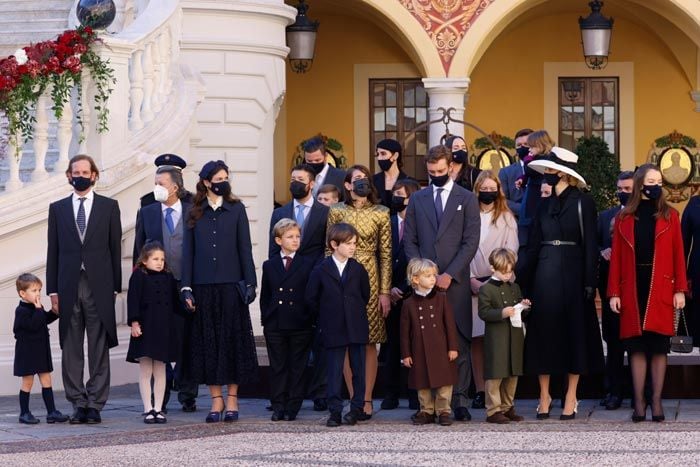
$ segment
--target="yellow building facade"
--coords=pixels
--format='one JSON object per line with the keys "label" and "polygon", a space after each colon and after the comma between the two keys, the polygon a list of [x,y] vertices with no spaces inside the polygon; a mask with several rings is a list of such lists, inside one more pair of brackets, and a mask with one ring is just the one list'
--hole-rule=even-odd
{"label": "yellow building facade", "polygon": [[[578,18],[591,12],[585,0],[308,0],[308,16],[320,22],[313,65],[309,72],[299,75],[288,69],[285,101],[278,118],[275,136],[275,199],[280,202],[288,200],[287,177],[300,141],[320,132],[341,142],[348,162],[372,165],[372,142],[375,118],[370,86],[374,79],[420,80],[429,96],[428,118],[437,118],[436,106],[456,107],[454,116],[472,123],[488,134],[492,132],[511,137],[520,128],[546,129],[556,140],[560,134],[561,78],[615,80],[615,149],[623,169],[630,169],[646,161],[656,139],[675,131],[696,139],[700,138],[700,3],[696,0],[626,0],[606,1],[602,13],[614,19],[609,61],[604,70],[591,70],[584,64]],[[452,123],[449,132],[464,135],[469,145],[483,135],[475,129]],[[446,126],[442,124],[431,125],[427,147],[438,141]]]}

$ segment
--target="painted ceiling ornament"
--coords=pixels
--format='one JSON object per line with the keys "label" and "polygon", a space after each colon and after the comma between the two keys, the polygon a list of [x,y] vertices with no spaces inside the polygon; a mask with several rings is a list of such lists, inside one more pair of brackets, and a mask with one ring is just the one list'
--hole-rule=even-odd
{"label": "painted ceiling ornament", "polygon": [[494,0],[399,0],[402,6],[406,9],[417,19],[431,39],[441,58],[444,70],[448,74],[452,59],[460,43],[466,32],[472,25],[477,18]]}

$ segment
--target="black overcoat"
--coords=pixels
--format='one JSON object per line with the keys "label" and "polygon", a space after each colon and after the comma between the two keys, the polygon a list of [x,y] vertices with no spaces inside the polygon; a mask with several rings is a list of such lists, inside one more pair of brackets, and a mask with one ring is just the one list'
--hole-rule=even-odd
{"label": "black overcoat", "polygon": [[15,318],[13,326],[13,331],[15,338],[14,376],[26,376],[53,371],[48,325],[57,319],[58,315],[40,308],[38,310],[32,303],[20,302],[15,312]]}
{"label": "black overcoat", "polygon": [[308,258],[297,253],[292,260],[289,270],[285,270],[283,259],[279,254],[264,262],[263,266],[261,292],[260,296],[261,324],[269,331],[281,331],[311,329],[312,325],[312,314],[305,301],[305,289],[315,262],[312,258]]}
{"label": "black overcoat", "polygon": [[81,263],[84,267],[91,292],[96,304],[98,315],[107,335],[108,344],[110,348],[118,345],[116,328],[115,307],[115,294],[122,291],[121,262],[121,238],[122,234],[119,207],[117,201],[100,195],[95,194],[82,244],[73,212],[72,195],[53,203],[49,206],[48,223],[48,240],[46,274],[46,294],[57,293],[59,298],[59,328],[61,347],[69,327],[74,305],[77,299],[78,287],[81,271]]}
{"label": "black overcoat", "polygon": [[[530,230],[525,255],[519,258],[516,270],[516,279],[531,292],[532,308],[528,317],[525,347],[525,371],[532,374],[584,374],[601,371],[603,366],[600,330],[593,300],[584,300],[584,287],[595,288],[597,260],[599,254],[596,237],[596,211],[593,199],[574,187],[568,187],[563,193],[542,200]],[[578,211],[579,200],[581,201],[582,221],[585,236],[582,240]],[[576,242],[576,245],[551,245],[542,243],[556,241]]]}

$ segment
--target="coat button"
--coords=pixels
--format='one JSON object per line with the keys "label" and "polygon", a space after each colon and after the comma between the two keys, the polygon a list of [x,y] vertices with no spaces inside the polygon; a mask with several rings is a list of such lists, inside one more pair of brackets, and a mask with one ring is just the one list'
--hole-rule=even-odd
{"label": "coat button", "polygon": [[421,325],[421,329],[424,329],[425,326],[423,325]]}
{"label": "coat button", "polygon": [[283,290],[283,288],[280,288],[279,291],[282,292]]}
{"label": "coat button", "polygon": [[292,300],[291,302],[290,300],[289,305],[292,306],[293,304]]}
{"label": "coat button", "polygon": [[434,314],[431,314],[430,317],[433,318],[434,318]]}
{"label": "coat button", "polygon": [[422,321],[423,317],[422,315],[418,317],[420,318],[418,319],[421,319]]}
{"label": "coat button", "polygon": [[289,291],[292,292],[293,292],[293,288],[290,288]]}
{"label": "coat button", "polygon": [[214,234],[218,233],[214,230],[213,233]]}
{"label": "coat button", "polygon": [[281,299],[279,302],[280,305],[284,303],[283,302]]}
{"label": "coat button", "polygon": [[213,244],[214,249],[216,246],[216,244]]}
{"label": "coat button", "polygon": [[428,308],[433,309],[433,306],[432,305]]}
{"label": "coat button", "polygon": [[214,256],[213,261],[216,261],[216,257],[215,258]]}
{"label": "coat button", "polygon": [[434,329],[436,326],[436,324],[433,324]]}

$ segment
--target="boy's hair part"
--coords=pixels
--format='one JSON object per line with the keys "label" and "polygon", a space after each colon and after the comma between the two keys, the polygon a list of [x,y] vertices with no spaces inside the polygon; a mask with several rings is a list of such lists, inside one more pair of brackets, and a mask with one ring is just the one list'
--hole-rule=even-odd
{"label": "boy's hair part", "polygon": [[407,276],[407,281],[409,285],[413,286],[412,277],[419,276],[429,271],[434,271],[435,273],[439,272],[436,263],[428,259],[422,258],[414,258],[409,261],[406,272]]}
{"label": "boy's hair part", "polygon": [[18,293],[21,291],[26,291],[32,285],[38,284],[41,288],[42,282],[38,277],[33,274],[29,273],[23,273],[18,276],[16,283],[16,288]]}
{"label": "boy's hair part", "polygon": [[499,248],[492,251],[488,259],[490,264],[495,271],[500,272],[507,272],[510,266],[511,272],[514,268],[517,260],[516,254],[512,250],[505,248]]}
{"label": "boy's hair part", "polygon": [[340,192],[338,188],[338,187],[332,184],[324,184],[318,189],[317,194],[323,194],[330,193],[334,195],[338,200],[340,196]]}
{"label": "boy's hair part", "polygon": [[326,239],[327,247],[332,250],[336,249],[332,246],[331,242],[335,242],[336,246],[342,243],[346,243],[358,236],[357,230],[351,225],[347,223],[338,223],[330,226],[328,229]]}
{"label": "boy's hair part", "polygon": [[273,234],[275,238],[281,238],[288,231],[294,229],[301,231],[301,228],[295,220],[287,218],[282,218],[274,225],[273,230]]}

